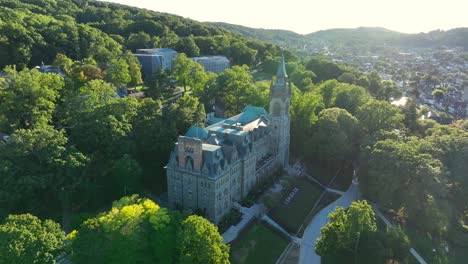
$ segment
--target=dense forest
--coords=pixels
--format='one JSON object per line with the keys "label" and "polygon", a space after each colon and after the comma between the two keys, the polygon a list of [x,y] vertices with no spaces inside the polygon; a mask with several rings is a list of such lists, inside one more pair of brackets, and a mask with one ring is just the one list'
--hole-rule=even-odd
{"label": "dense forest", "polygon": [[278,54],[279,48],[275,46],[251,39],[247,39],[233,34],[227,31],[198,22],[173,15],[129,7],[121,5],[103,2],[82,0],[59,0],[35,1],[1,0],[0,5],[0,68],[10,65],[17,65],[18,69],[40,65],[42,62],[51,64],[57,53],[65,54],[73,60],[81,60],[90,57],[101,63],[107,62],[112,58],[120,56],[123,50],[133,50],[140,48],[165,47],[172,48],[191,56],[219,54],[227,56],[235,64],[246,64],[251,65],[270,56]]}

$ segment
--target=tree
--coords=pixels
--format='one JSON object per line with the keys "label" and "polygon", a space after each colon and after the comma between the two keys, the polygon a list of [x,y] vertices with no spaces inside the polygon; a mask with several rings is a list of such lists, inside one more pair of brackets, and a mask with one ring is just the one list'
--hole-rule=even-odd
{"label": "tree", "polygon": [[160,207],[151,200],[132,195],[114,202],[111,210],[85,221],[78,230],[72,232],[67,237],[70,248],[70,256],[73,263],[201,263],[229,263],[229,247],[222,243],[222,238],[218,232],[216,227],[207,220],[198,216],[187,216],[177,211],[171,211]]}
{"label": "tree", "polygon": [[208,75],[205,71],[202,65],[198,63],[194,63],[191,68],[189,75],[188,81],[188,85],[192,88],[194,94],[203,94],[203,91],[210,77]]}
{"label": "tree", "polygon": [[333,102],[333,106],[345,109],[351,114],[355,115],[359,107],[366,102],[370,100],[370,95],[363,87],[341,83],[335,87],[335,97]]}
{"label": "tree", "polygon": [[71,137],[81,151],[88,154],[98,153],[109,159],[120,158],[124,154],[132,153],[133,145],[130,140],[132,135],[133,121],[137,114],[138,102],[135,98],[125,98],[127,99],[113,100],[105,104],[99,105],[92,111],[81,113],[76,119],[76,124],[70,130]]}
{"label": "tree", "polygon": [[127,48],[130,50],[135,51],[138,49],[142,49],[147,48],[151,40],[151,36],[148,34],[144,32],[141,31],[137,33],[131,33],[128,38],[127,43]]}
{"label": "tree", "polygon": [[171,76],[169,71],[163,70],[161,69],[153,73],[153,75],[145,80],[145,84],[148,86],[148,90],[145,91],[145,94],[150,97],[154,99],[159,99],[162,95],[167,94],[172,94],[174,91],[173,86],[171,82]]}
{"label": "tree", "polygon": [[[328,217],[330,222],[320,230],[321,237],[317,241],[315,248],[318,255],[332,259],[339,259],[344,260],[356,254],[356,250],[354,250],[360,246],[360,240],[373,235],[377,230],[375,214],[370,205],[365,201],[356,201],[352,203],[347,211],[342,207],[337,207]],[[350,262],[349,260],[345,262]]]}
{"label": "tree", "polygon": [[179,244],[181,248],[181,259],[183,262],[194,263],[207,263],[211,264],[218,263],[229,263],[229,247],[222,243],[222,237],[220,236],[216,227],[203,217],[192,215],[182,222],[181,233],[179,236]]}
{"label": "tree", "polygon": [[73,126],[80,120],[81,116],[84,112],[93,112],[98,106],[106,104],[118,98],[117,92],[115,86],[102,80],[92,80],[87,82],[76,90],[66,90],[64,95],[62,104],[58,108],[58,112],[57,114],[62,124],[68,126]]}
{"label": "tree", "polygon": [[117,58],[119,59],[115,59],[111,60],[108,70],[106,72],[106,80],[111,83],[115,85],[116,87],[120,87],[125,86],[132,81],[132,77],[130,75],[128,62],[123,58]]}
{"label": "tree", "polygon": [[52,117],[59,95],[60,90],[63,88],[64,84],[63,78],[55,74],[45,74],[35,70],[30,70],[26,69],[20,72],[16,72],[15,69],[6,69],[7,74],[6,81],[0,83],[0,97],[2,101],[0,105],[0,112],[4,117],[3,121],[0,125],[0,130],[7,133],[13,132],[16,129],[38,127],[52,123]]}
{"label": "tree", "polygon": [[177,50],[180,52],[185,54],[189,57],[195,57],[199,55],[200,54],[200,50],[198,46],[196,44],[193,39],[193,37],[190,37],[186,38],[180,38],[177,44]]}
{"label": "tree", "polygon": [[385,80],[382,83],[382,88],[377,97],[379,99],[388,101],[393,98],[399,98],[402,96],[402,92],[400,88],[397,87],[393,81]]}
{"label": "tree", "polygon": [[398,129],[403,127],[403,123],[404,116],[400,113],[400,109],[396,106],[390,104],[389,102],[377,100],[370,100],[359,108],[356,116],[358,119],[363,130],[370,135],[373,135],[377,132],[381,130],[389,131],[393,129]]}
{"label": "tree", "polygon": [[62,249],[65,236],[59,225],[51,220],[46,220],[42,221],[38,218],[30,214],[25,214],[21,215],[10,215],[6,218],[4,223],[0,225],[0,263],[55,263],[55,259]]}
{"label": "tree", "polygon": [[442,166],[441,162],[428,153],[432,148],[427,141],[414,138],[406,138],[401,136],[397,138],[390,138],[379,141],[372,146],[367,148],[363,156],[359,175],[363,193],[371,199],[384,206],[397,210],[404,206],[408,214],[409,220],[418,223],[419,228],[437,235],[446,231],[447,220],[444,216],[450,209],[446,204],[447,191],[444,184],[445,179],[441,170]]}
{"label": "tree", "polygon": [[315,125],[318,120],[320,112],[325,108],[322,97],[312,92],[306,92],[304,94],[293,98],[290,111],[291,113],[291,145],[292,151],[307,156],[305,157],[310,160],[314,159],[310,150],[315,149],[315,142],[311,140],[311,136],[309,136],[315,132]]}
{"label": "tree", "polygon": [[315,83],[319,83],[328,80],[336,79],[341,76],[344,72],[342,68],[338,65],[330,61],[329,61],[323,57],[316,57],[309,60],[306,65],[306,68],[314,73],[315,73],[316,77],[314,80]]}
{"label": "tree", "polygon": [[179,133],[176,128],[176,124],[167,110],[163,115],[161,103],[150,98],[145,98],[140,103],[138,107],[138,113],[135,119],[133,127],[133,132],[135,136],[136,157],[144,172],[144,176],[143,181],[145,186],[149,186],[157,193],[164,191],[166,188],[166,173],[164,169],[170,152],[174,147],[174,143],[177,139]]}
{"label": "tree", "polygon": [[234,115],[238,113],[246,106],[246,102],[247,96],[249,90],[253,89],[253,80],[251,75],[249,74],[247,66],[233,66],[232,68],[228,69],[221,73],[218,77],[218,88],[216,93],[215,98],[216,103],[222,106],[224,110],[226,115],[230,116]]}
{"label": "tree", "polygon": [[358,122],[356,118],[343,109],[337,108],[330,108],[321,111],[316,124],[316,131],[312,136],[312,141],[315,146],[315,150],[321,162],[327,165],[331,165],[333,161],[352,160],[355,152],[356,152],[356,146],[359,134],[358,127]]}
{"label": "tree", "polygon": [[131,158],[128,154],[124,154],[123,157],[113,162],[112,169],[113,188],[118,195],[118,196],[125,195],[139,191],[142,181],[143,175],[143,171],[138,162]]}
{"label": "tree", "polygon": [[81,171],[87,163],[87,158],[74,148],[65,148],[67,141],[64,131],[58,131],[48,125],[28,130],[20,129],[14,132],[6,144],[0,144],[0,168],[2,176],[0,180],[0,194],[1,208],[7,212],[16,211],[28,211],[32,210],[40,212],[58,207],[63,209],[69,205],[66,195],[74,192],[79,184],[83,182]]}
{"label": "tree", "polygon": [[436,99],[436,100],[440,102],[442,99],[443,98],[446,96],[446,92],[444,90],[440,89],[435,89],[432,93],[432,94]]}
{"label": "tree", "polygon": [[390,249],[385,252],[387,252],[386,256],[388,259],[392,259],[392,264],[396,260],[401,263],[406,263],[410,254],[409,247],[410,249],[410,242],[408,237],[400,226],[396,227],[386,229],[384,240],[384,244],[385,248]]}
{"label": "tree", "polygon": [[187,57],[184,53],[179,53],[174,62],[174,69],[173,74],[179,85],[182,85],[184,88],[184,92],[186,92],[186,88],[190,81],[189,81],[192,70],[195,66],[195,62]]}
{"label": "tree", "polygon": [[356,78],[357,78],[355,74],[347,72],[344,73],[338,77],[338,81],[350,84],[355,84],[356,82]]}
{"label": "tree", "polygon": [[65,55],[60,53],[58,53],[55,58],[54,63],[53,61],[53,66],[60,67],[60,68],[66,75],[70,75],[72,70],[73,60],[72,60]]}
{"label": "tree", "polygon": [[187,94],[178,99],[175,103],[171,105],[169,115],[171,119],[176,125],[177,130],[179,134],[185,134],[186,132],[192,125],[197,126],[203,126],[205,117],[200,115],[201,113],[196,112],[202,110],[202,104],[199,104],[198,99]]}
{"label": "tree", "polygon": [[129,75],[131,76],[131,80],[129,84],[132,86],[137,86],[143,84],[141,70],[141,66],[137,58],[129,51],[128,50],[125,54],[125,58],[128,65]]}
{"label": "tree", "polygon": [[170,221],[165,215],[158,205],[147,199],[142,199],[136,196],[129,196],[121,199],[113,204],[112,208],[109,212],[101,213],[97,217],[86,220],[79,229],[66,236],[70,246],[70,256],[73,263],[153,263],[154,259],[149,242],[149,236],[153,230],[153,221],[162,228]]}
{"label": "tree", "polygon": [[97,66],[95,61],[90,61],[86,62],[82,62],[84,63],[76,62],[72,65],[72,72],[71,76],[73,80],[77,83],[77,87],[82,85],[88,81],[95,80],[99,80],[104,79],[104,74],[101,69]]}
{"label": "tree", "polygon": [[234,64],[239,65],[253,65],[254,62],[256,58],[257,52],[257,51],[250,48],[244,43],[239,41],[236,41],[231,44],[230,50],[229,50],[232,57]]}

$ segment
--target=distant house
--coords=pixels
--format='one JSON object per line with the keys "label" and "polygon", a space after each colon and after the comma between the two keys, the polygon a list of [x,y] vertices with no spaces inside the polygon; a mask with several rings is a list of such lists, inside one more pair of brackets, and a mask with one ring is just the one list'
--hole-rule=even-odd
{"label": "distant house", "polygon": [[60,67],[58,67],[50,65],[46,65],[42,64],[44,65],[34,67],[34,69],[36,69],[43,73],[50,74],[56,74],[60,75],[60,76],[65,78],[67,76],[61,71]]}
{"label": "distant house", "polygon": [[199,63],[204,67],[205,71],[213,72],[218,74],[229,68],[230,68],[230,61],[224,56],[204,56],[202,57],[194,57],[193,60],[198,63]]}
{"label": "distant house", "polygon": [[138,59],[142,67],[142,73],[147,77],[151,76],[154,72],[161,69],[166,70],[172,71],[174,67],[174,60],[178,54],[175,50],[167,48],[156,48],[154,49],[137,49],[135,55]]}

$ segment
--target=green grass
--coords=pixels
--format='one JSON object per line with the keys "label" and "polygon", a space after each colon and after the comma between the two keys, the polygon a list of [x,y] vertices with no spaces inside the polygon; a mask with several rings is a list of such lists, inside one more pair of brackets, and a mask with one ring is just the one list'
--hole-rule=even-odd
{"label": "green grass", "polygon": [[[317,213],[327,206],[332,203],[340,197],[339,195],[334,193],[328,192],[326,192],[322,197],[318,204],[317,205],[306,217],[304,221],[306,223],[309,223]],[[301,238],[306,227],[305,223],[300,230],[299,229],[297,236]]]}
{"label": "green grass", "polygon": [[254,264],[263,263],[261,264],[275,263],[286,247],[290,243],[277,235],[261,223],[255,225],[246,233],[244,238],[237,243],[233,244],[231,248],[230,259],[231,263],[236,264]]}
{"label": "green grass", "polygon": [[351,163],[342,162],[338,162],[332,163],[327,166],[318,162],[314,162],[307,165],[307,173],[324,185],[327,186],[337,173],[339,173],[332,184],[328,187],[342,191],[346,191],[351,184],[353,172],[353,168]]}
{"label": "green grass", "polygon": [[[270,213],[269,216],[289,232],[296,233],[304,222],[324,189],[304,178],[298,178],[292,185],[291,191],[286,192],[285,196],[281,199],[280,204],[275,207]],[[284,205],[284,201],[294,187],[299,189],[295,196],[288,205]]]}

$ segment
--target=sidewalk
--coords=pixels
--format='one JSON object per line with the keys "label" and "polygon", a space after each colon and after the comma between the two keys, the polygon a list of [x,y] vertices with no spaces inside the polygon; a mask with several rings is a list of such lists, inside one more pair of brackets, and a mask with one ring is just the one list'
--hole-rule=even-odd
{"label": "sidewalk", "polygon": [[264,209],[264,205],[262,204],[255,204],[249,208],[244,207],[240,207],[240,211],[243,215],[242,214],[242,219],[237,225],[229,227],[229,229],[225,231],[222,235],[223,239],[223,243],[227,244],[234,240],[250,221],[259,216],[263,213]]}

